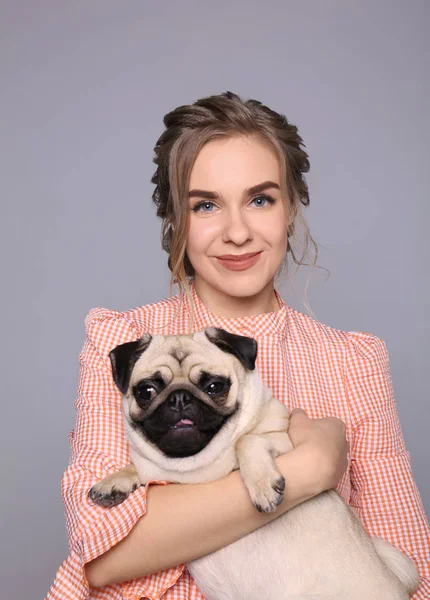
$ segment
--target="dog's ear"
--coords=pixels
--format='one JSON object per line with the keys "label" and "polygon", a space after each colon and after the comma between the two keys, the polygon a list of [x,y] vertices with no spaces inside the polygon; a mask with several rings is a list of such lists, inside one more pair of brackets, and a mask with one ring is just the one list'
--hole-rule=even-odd
{"label": "dog's ear", "polygon": [[129,384],[132,370],[136,362],[141,355],[147,348],[153,337],[149,334],[145,334],[142,338],[119,345],[109,352],[109,357],[111,362],[113,377],[116,384],[122,394],[126,394]]}
{"label": "dog's ear", "polygon": [[206,337],[220,349],[237,357],[245,368],[254,371],[258,345],[255,339],[230,333],[220,328],[206,328],[205,331]]}

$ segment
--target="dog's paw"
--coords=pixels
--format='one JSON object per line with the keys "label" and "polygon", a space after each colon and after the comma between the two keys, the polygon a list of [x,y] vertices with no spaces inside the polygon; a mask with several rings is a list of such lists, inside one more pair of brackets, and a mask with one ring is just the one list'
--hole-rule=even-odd
{"label": "dog's paw", "polygon": [[92,502],[101,506],[108,508],[115,506],[121,503],[133,492],[141,485],[140,481],[137,475],[133,476],[128,473],[126,475],[120,471],[106,477],[101,481],[93,486],[88,492],[88,496]]}
{"label": "dog's paw", "polygon": [[262,478],[257,482],[252,485],[247,485],[252,502],[259,512],[273,512],[282,501],[284,496],[285,486],[285,480],[283,476],[276,472],[273,477]]}

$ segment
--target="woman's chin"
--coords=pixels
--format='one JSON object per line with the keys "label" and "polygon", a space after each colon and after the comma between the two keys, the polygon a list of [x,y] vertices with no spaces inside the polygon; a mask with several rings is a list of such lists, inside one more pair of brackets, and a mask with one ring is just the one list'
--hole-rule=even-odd
{"label": "woman's chin", "polygon": [[219,283],[218,290],[231,297],[244,298],[249,298],[257,296],[265,290],[268,286],[273,287],[273,278],[256,274],[258,275],[252,275],[237,277],[232,276],[223,278]]}
{"label": "woman's chin", "polygon": [[209,301],[208,294],[212,290],[231,298],[254,298],[263,293],[269,288],[273,289],[274,279],[276,271],[272,273],[273,269],[263,268],[252,268],[242,271],[231,271],[227,269],[212,265],[206,265],[207,269],[204,277],[200,276],[196,269],[195,283],[196,291],[202,298]]}

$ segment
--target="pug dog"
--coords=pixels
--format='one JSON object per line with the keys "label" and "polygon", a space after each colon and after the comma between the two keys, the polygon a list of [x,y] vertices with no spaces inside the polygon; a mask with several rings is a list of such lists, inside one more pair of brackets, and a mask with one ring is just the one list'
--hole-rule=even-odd
{"label": "pug dog", "polygon": [[[139,486],[151,480],[164,480],[181,483],[202,483],[224,477],[233,470],[239,469],[253,504],[261,512],[272,512],[283,500],[285,481],[274,462],[276,457],[293,449],[288,433],[289,412],[262,382],[255,368],[257,344],[254,339],[233,334],[218,328],[209,328],[189,335],[144,336],[140,339],[120,345],[110,352],[113,378],[123,397],[123,415],[132,464],[106,477],[89,490],[89,499],[107,508],[120,503]],[[219,550],[186,565],[206,600],[259,600],[263,598],[293,600],[407,600],[420,583],[415,564],[398,549],[382,539],[369,536],[358,518],[333,489],[300,504],[254,532]]]}

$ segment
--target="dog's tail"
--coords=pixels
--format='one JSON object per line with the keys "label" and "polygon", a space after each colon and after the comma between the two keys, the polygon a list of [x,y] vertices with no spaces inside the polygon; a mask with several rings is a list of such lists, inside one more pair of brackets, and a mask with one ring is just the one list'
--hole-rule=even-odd
{"label": "dog's tail", "polygon": [[372,537],[371,539],[378,554],[383,561],[397,577],[405,587],[410,596],[419,586],[420,581],[418,572],[414,562],[402,552],[384,539],[376,537]]}

